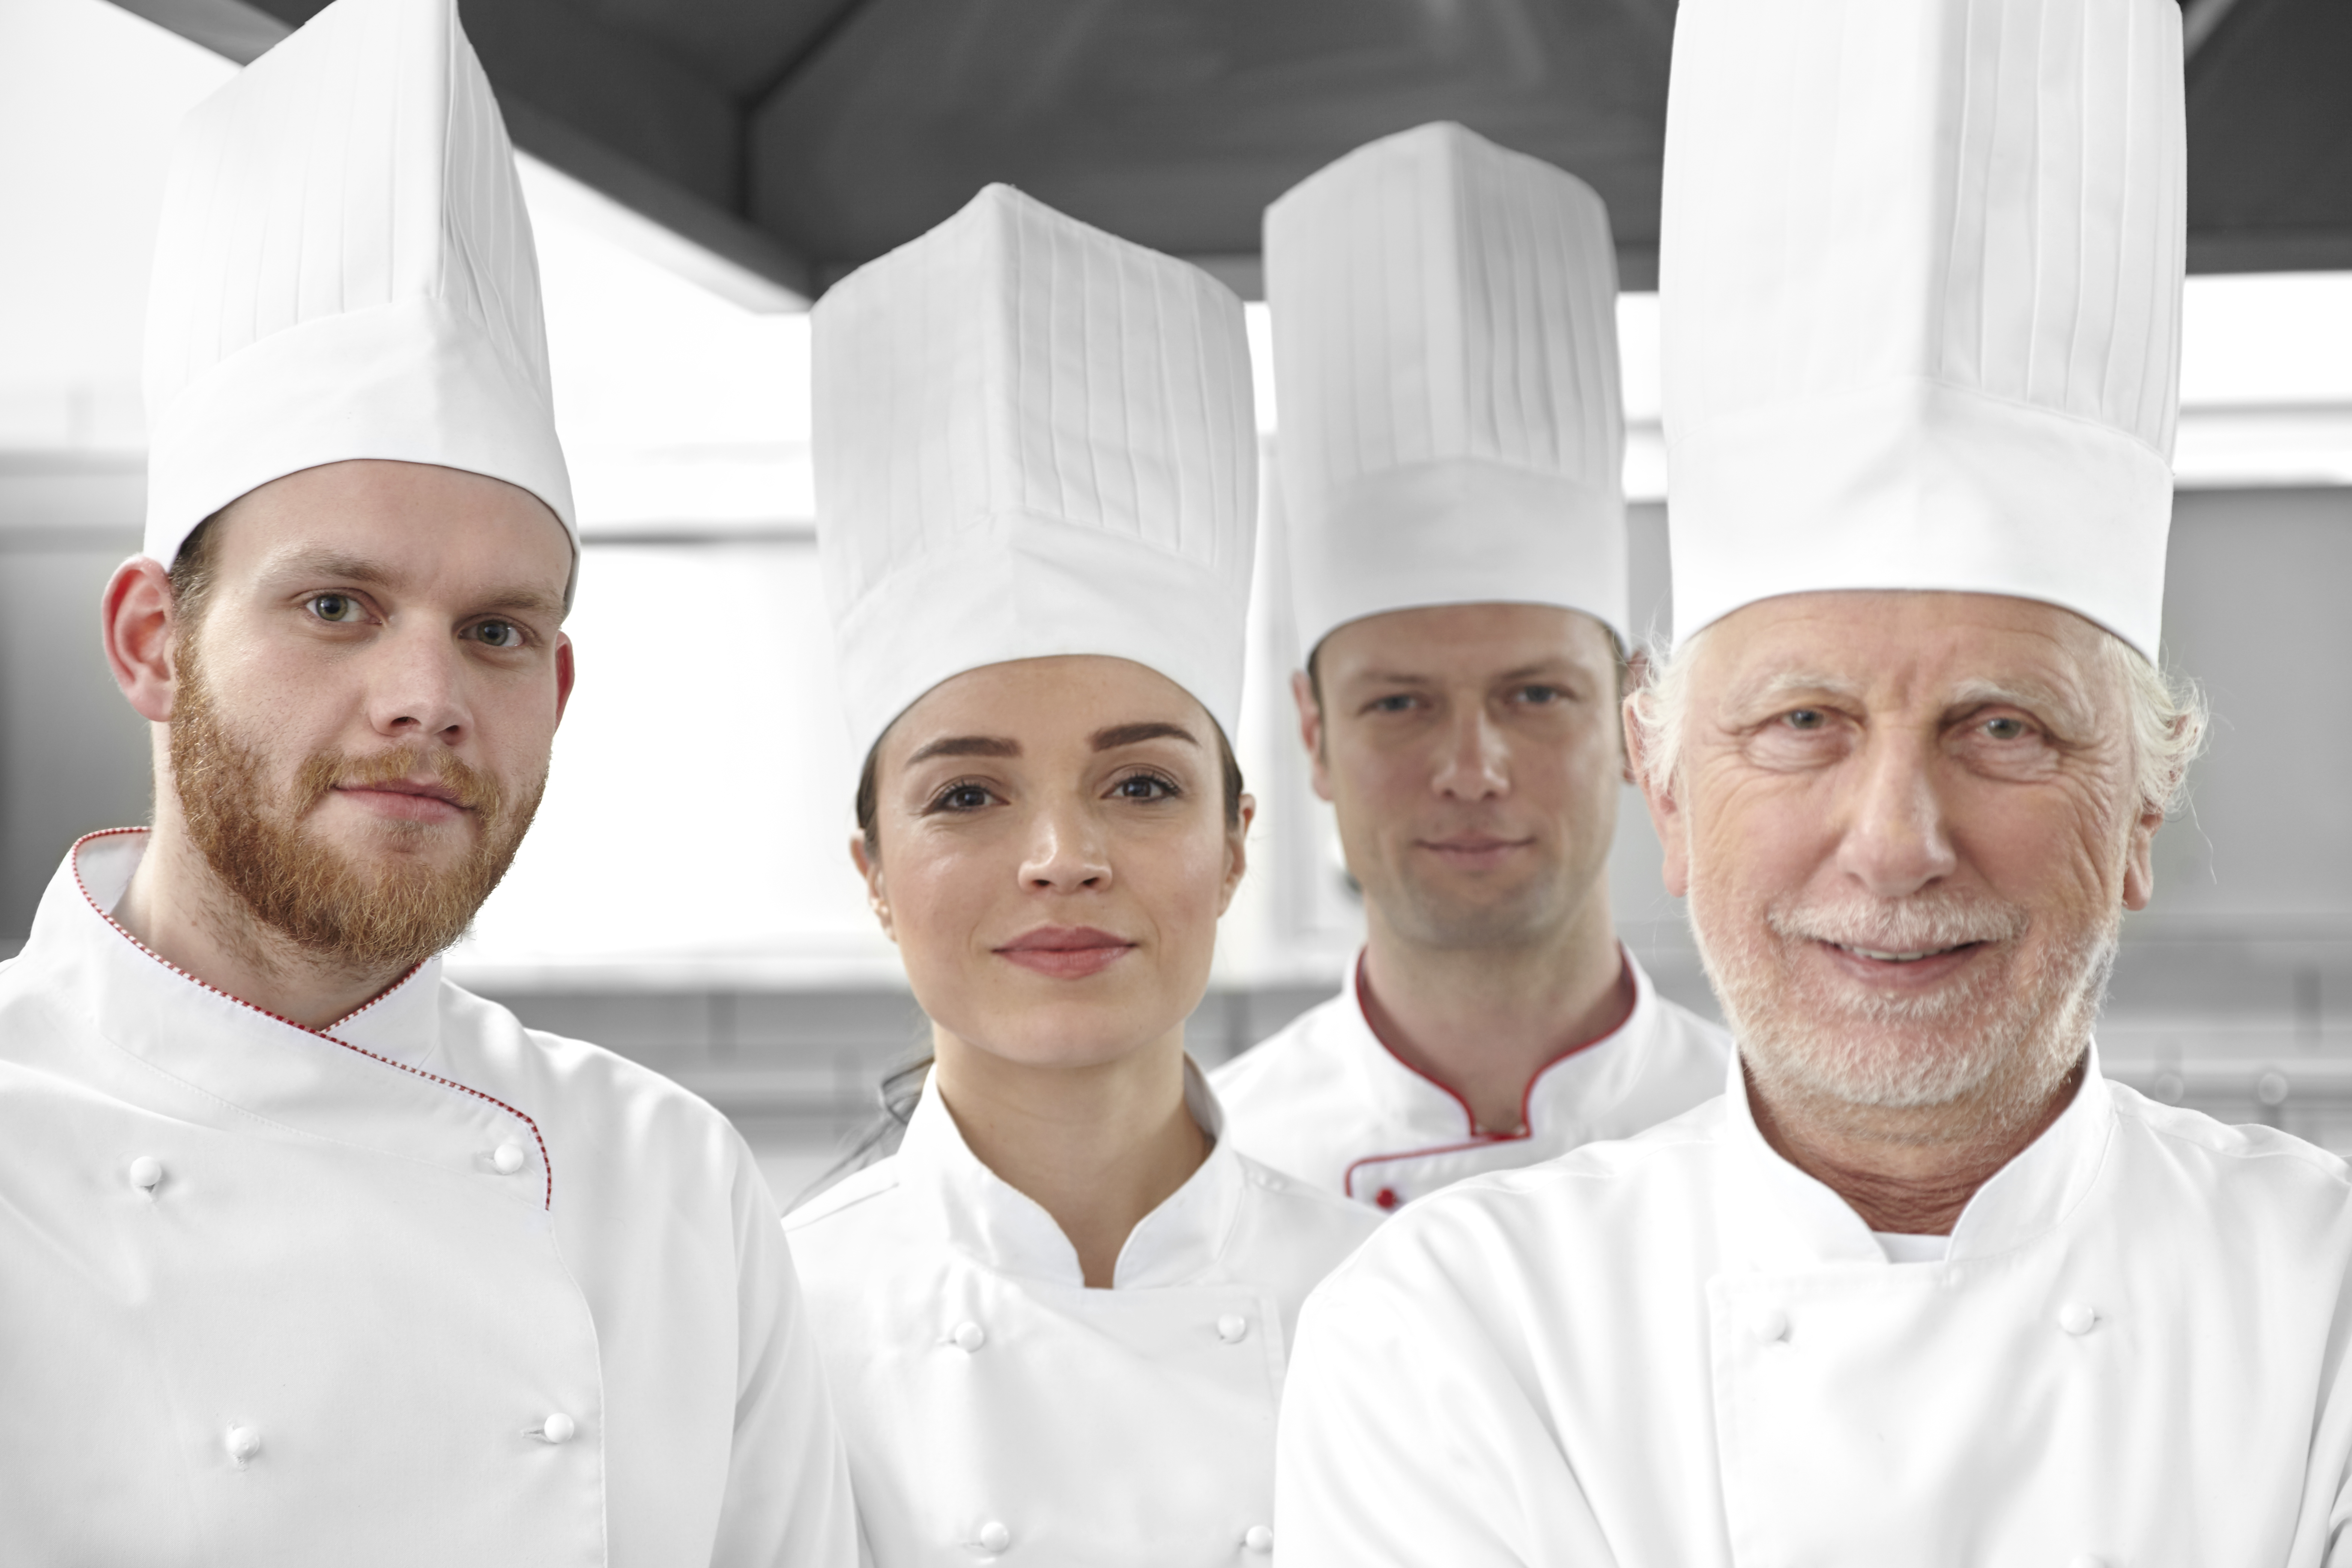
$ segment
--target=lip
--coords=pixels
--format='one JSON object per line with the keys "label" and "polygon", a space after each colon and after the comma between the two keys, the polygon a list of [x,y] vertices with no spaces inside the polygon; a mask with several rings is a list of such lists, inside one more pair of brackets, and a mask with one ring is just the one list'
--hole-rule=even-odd
{"label": "lip", "polygon": [[336,785],[333,791],[380,816],[397,820],[437,823],[456,820],[467,815],[467,808],[462,805],[456,791],[436,780],[391,780],[362,785]]}
{"label": "lip", "polygon": [[1517,852],[1533,847],[1534,838],[1505,838],[1482,835],[1463,835],[1446,838],[1417,840],[1418,847],[1438,857],[1447,863],[1465,868],[1486,868],[1499,864]]}
{"label": "lip", "polygon": [[1082,978],[1104,972],[1136,949],[1132,942],[1096,928],[1047,925],[1034,929],[992,950],[1005,960],[1048,977],[1068,979]]}
{"label": "lip", "polygon": [[1993,944],[1984,941],[1971,942],[1911,957],[1873,956],[1873,952],[1815,937],[1811,942],[1838,972],[1883,990],[1922,991],[1935,988],[1967,966]]}

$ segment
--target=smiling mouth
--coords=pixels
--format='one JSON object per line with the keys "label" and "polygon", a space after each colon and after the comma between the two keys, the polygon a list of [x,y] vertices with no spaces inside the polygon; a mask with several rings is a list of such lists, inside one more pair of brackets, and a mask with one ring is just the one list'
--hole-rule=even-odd
{"label": "smiling mouth", "polygon": [[1037,973],[1058,979],[1082,979],[1108,968],[1137,948],[1135,942],[1089,927],[1074,930],[1050,930],[1033,932],[994,950],[998,956]]}
{"label": "smiling mouth", "polygon": [[1876,962],[1907,964],[1967,951],[1984,944],[1974,941],[1948,946],[1911,951],[1889,951],[1870,949],[1853,944],[1828,942],[1824,944],[1849,954]]}

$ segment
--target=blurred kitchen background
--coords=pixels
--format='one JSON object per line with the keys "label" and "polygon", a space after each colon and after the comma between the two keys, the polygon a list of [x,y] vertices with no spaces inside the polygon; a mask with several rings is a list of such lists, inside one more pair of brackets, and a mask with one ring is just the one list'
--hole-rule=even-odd
{"label": "blurred kitchen background", "polygon": [[[738,1121],[787,1203],[875,1116],[877,1079],[919,1052],[923,1026],[846,858],[854,772],[836,705],[812,523],[807,302],[826,282],[949,214],[986,179],[1005,178],[1083,218],[1202,263],[1254,300],[1257,211],[1289,183],[1370,136],[1445,116],[1582,174],[1608,197],[1617,232],[1637,614],[1660,635],[1671,625],[1653,279],[1670,0],[472,0],[463,14],[514,128],[541,250],[558,408],[588,540],[572,631],[582,672],[537,827],[450,970],[537,1026],[596,1040],[683,1080]],[[2187,812],[2158,837],[2156,904],[2130,920],[2101,1041],[2109,1069],[2154,1093],[2352,1150],[2352,7],[2338,0],[2189,0],[2190,264],[2166,632],[2170,660],[2206,684],[2218,723]],[[149,736],[111,686],[96,635],[100,586],[141,539],[143,432],[138,382],[148,262],[169,141],[179,115],[311,10],[317,0],[0,0],[0,960],[20,947],[40,892],[76,836],[147,818]],[[1249,884],[1223,926],[1215,983],[1192,1028],[1197,1056],[1222,1061],[1336,988],[1360,927],[1326,811],[1307,791],[1285,682],[1295,658],[1279,577],[1262,565],[1241,756],[1260,805]],[[1612,871],[1622,932],[1669,994],[1715,1012],[1638,797],[1627,792]],[[1263,429],[1276,430],[1262,304],[1250,306]]]}

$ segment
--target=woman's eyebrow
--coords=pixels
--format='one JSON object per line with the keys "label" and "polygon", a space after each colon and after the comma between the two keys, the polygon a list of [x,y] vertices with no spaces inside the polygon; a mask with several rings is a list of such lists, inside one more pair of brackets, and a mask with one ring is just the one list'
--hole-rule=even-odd
{"label": "woman's eyebrow", "polygon": [[929,742],[917,749],[908,760],[910,764],[942,756],[978,756],[1002,758],[1016,758],[1022,755],[1022,748],[1017,741],[1004,738],[977,735],[946,737]]}
{"label": "woman's eyebrow", "polygon": [[1179,724],[1162,721],[1146,721],[1109,727],[1096,731],[1090,739],[1091,748],[1097,752],[1103,752],[1157,739],[1174,739],[1197,747],[1201,742],[1189,730]]}

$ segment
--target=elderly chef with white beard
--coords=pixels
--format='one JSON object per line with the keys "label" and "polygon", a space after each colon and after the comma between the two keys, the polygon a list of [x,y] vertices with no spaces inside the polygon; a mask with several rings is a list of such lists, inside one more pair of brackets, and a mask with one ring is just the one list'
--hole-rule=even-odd
{"label": "elderly chef with white beard", "polygon": [[1248,357],[1239,300],[1197,268],[1077,223],[1003,185],[990,185],[948,221],[837,284],[814,316],[819,531],[855,751],[864,759],[852,852],[931,1026],[935,1055],[898,1151],[796,1210],[786,1222],[844,1424],[865,1542],[876,1568],[948,1563],[1200,1565],[1263,1562],[1271,1545],[1274,1423],[1295,1316],[1308,1289],[1377,1224],[1376,1216],[1244,1158],[1223,1135],[1216,1099],[1184,1053],[1184,1024],[1205,993],[1219,917],[1244,873],[1250,804],[1226,740],[1238,718],[1257,492]]}
{"label": "elderly chef with white beard", "polygon": [[11,1563],[426,1563],[848,1564],[856,1552],[845,1464],[773,1205],[745,1144],[709,1106],[595,1047],[540,1034],[444,980],[438,959],[503,873],[533,813],[574,668],[562,626],[579,543],[551,411],[532,240],[501,119],[449,0],[339,0],[190,114],[173,153],[148,326],[151,447],[145,552],[117,571],[103,597],[104,643],[126,697],[155,730],[155,823],[75,845],[41,903],[28,944],[0,977],[0,1555]]}
{"label": "elderly chef with white beard", "polygon": [[1283,1422],[1277,1522],[1292,1568],[1391,1563],[2310,1565],[2346,1560],[2352,1394],[2346,1383],[2352,1208],[2344,1163],[2286,1135],[2153,1103],[2103,1077],[2091,1033],[2124,913],[2151,898],[2150,846],[2200,733],[2199,710],[2157,667],[2174,416],[2185,169],[2179,12],[2168,0],[1685,0],[1676,22],[1661,262],[1679,646],[1628,712],[1654,819],[1738,1046],[1725,1097],[1640,1137],[1448,1190],[1398,1217],[1308,1303]]}
{"label": "elderly chef with white beard", "polygon": [[1218,1072],[1231,1137],[1254,1156],[1385,1212],[1470,1174],[1534,1163],[1586,1142],[1637,1132],[1718,1092],[1729,1047],[1723,1032],[1661,996],[1615,936],[1607,869],[1626,767],[1618,711],[1629,617],[1613,246],[1601,199],[1574,176],[1452,124],[1435,122],[1360,147],[1283,195],[1265,214],[1265,256],[1283,427],[1276,452],[1303,669],[1291,681],[1317,792],[1332,802],[1349,869],[1363,890],[1368,936],[1339,994]]}

